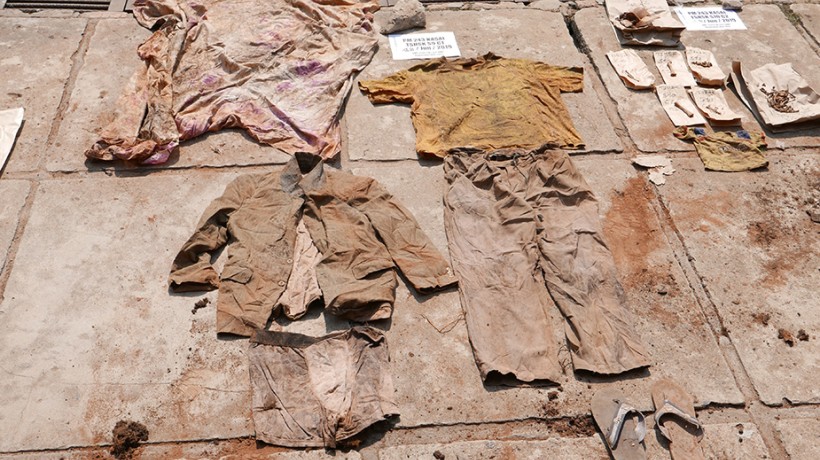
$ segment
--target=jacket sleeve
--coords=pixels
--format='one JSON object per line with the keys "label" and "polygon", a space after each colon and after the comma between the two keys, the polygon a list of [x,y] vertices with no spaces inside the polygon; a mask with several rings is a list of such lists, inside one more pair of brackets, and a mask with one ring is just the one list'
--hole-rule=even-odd
{"label": "jacket sleeve", "polygon": [[212,253],[224,245],[228,239],[228,223],[231,213],[238,209],[251,186],[249,176],[241,176],[227,186],[222,196],[213,201],[202,215],[194,233],[182,247],[173,262],[169,279],[170,288],[176,292],[214,290],[219,287],[219,276],[211,263]]}
{"label": "jacket sleeve", "polygon": [[425,292],[449,286],[458,282],[447,261],[423,231],[411,213],[391,196],[386,189],[374,180],[368,179],[361,190],[362,194],[352,200],[352,204],[365,214],[387,248],[393,260],[414,288],[420,292]]}

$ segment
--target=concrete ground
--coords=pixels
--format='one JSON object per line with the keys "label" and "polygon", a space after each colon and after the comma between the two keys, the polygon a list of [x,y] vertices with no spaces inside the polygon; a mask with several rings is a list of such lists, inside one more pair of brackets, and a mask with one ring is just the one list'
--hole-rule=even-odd
{"label": "concrete ground", "polygon": [[[768,135],[770,167],[755,173],[706,172],[691,145],[672,138],[672,126],[654,95],[626,90],[604,56],[618,46],[602,6],[591,0],[539,0],[533,3],[440,3],[428,5],[428,31],[455,31],[462,55],[496,54],[585,67],[585,91],[563,97],[588,148],[573,157],[600,200],[600,214],[638,329],[655,362],[648,372],[617,378],[593,378],[566,372],[560,387],[511,388],[483,386],[474,362],[456,290],[423,296],[399,286],[394,318],[385,325],[401,419],[375,426],[339,451],[293,451],[254,443],[245,342],[216,339],[213,304],[194,313],[192,304],[204,296],[213,301],[217,294],[169,295],[166,280],[171,261],[206,205],[237,175],[279,167],[288,157],[237,132],[217,133],[183,145],[178,157],[162,167],[140,169],[85,162],[83,153],[112,114],[116,99],[139,60],[134,49],[150,34],[126,14],[0,11],[0,108],[24,106],[27,119],[0,181],[0,293],[0,459],[55,459],[108,458],[112,427],[121,419],[144,423],[150,440],[133,454],[142,458],[391,459],[434,458],[488,459],[607,458],[607,452],[589,414],[589,399],[602,388],[616,387],[652,421],[651,385],[662,376],[675,379],[692,394],[707,432],[702,445],[709,459],[816,459],[820,457],[820,230],[806,212],[820,205],[820,129]],[[343,117],[345,140],[340,167],[378,179],[409,207],[439,248],[446,252],[441,200],[444,184],[441,164],[417,161],[408,107],[398,105],[374,106],[354,88]],[[820,5],[753,2],[740,13],[748,31],[683,33],[684,44],[712,49],[725,71],[734,58],[751,66],[789,61],[820,90]],[[630,157],[647,152],[668,153],[677,171],[659,188],[631,165]],[[350,325],[314,312],[287,329],[317,335]],[[392,61],[383,36],[378,53],[361,78],[381,77],[415,62]],[[670,458],[652,429],[647,437],[648,458]],[[729,103],[744,115],[744,128],[760,129],[753,117],[728,90]],[[808,340],[783,341],[779,330],[808,334]],[[652,71],[651,50],[638,50]],[[556,332],[563,321],[555,311]]]}

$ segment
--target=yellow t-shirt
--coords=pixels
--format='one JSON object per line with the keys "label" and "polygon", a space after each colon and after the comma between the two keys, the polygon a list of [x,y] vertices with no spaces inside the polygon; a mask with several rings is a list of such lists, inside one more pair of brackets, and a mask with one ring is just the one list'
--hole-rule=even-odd
{"label": "yellow t-shirt", "polygon": [[412,104],[411,114],[416,132],[416,150],[421,155],[444,157],[454,148],[474,148],[484,150],[515,147],[533,148],[548,144],[571,149],[583,148],[583,142],[574,127],[568,112],[560,96],[560,92],[578,92],[583,90],[583,69],[578,67],[559,67],[529,60],[501,58],[490,53],[477,58],[450,60],[442,58],[429,61],[379,80],[361,81],[358,87],[375,103],[399,102]]}

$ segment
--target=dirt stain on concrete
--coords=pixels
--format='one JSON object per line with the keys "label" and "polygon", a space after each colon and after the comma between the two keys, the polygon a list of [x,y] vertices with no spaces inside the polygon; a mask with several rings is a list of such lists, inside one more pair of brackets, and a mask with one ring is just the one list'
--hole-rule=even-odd
{"label": "dirt stain on concrete", "polygon": [[635,177],[628,180],[622,191],[615,191],[611,197],[611,205],[604,221],[604,231],[611,251],[620,273],[626,278],[638,275],[649,266],[648,259],[650,254],[661,246],[659,230],[656,216],[650,206],[650,200],[654,200],[655,196],[646,182],[640,177]]}

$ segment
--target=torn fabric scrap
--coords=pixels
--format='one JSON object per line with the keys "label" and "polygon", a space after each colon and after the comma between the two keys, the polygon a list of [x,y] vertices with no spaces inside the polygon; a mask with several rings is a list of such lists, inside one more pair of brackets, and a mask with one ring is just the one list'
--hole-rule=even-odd
{"label": "torn fabric scrap", "polygon": [[85,153],[88,158],[103,160],[121,159],[147,164],[164,163],[181,141],[226,128],[241,128],[258,141],[292,154],[298,151],[310,152],[328,158],[337,155],[340,138],[338,118],[341,105],[351,85],[353,75],[369,62],[377,47],[371,23],[372,12],[378,9],[376,0],[284,0],[276,2],[261,0],[216,0],[203,3],[193,0],[136,0],[133,13],[140,25],[157,31],[137,49],[143,64],[134,75],[120,100],[113,122],[101,130],[99,140]]}
{"label": "torn fabric scrap", "polygon": [[680,139],[693,141],[697,152],[705,167],[710,170],[731,172],[752,170],[765,167],[769,164],[762,151],[766,146],[765,135],[761,132],[740,130],[735,133],[727,132],[716,132],[709,134],[702,128],[680,127],[673,132],[674,136]]}

